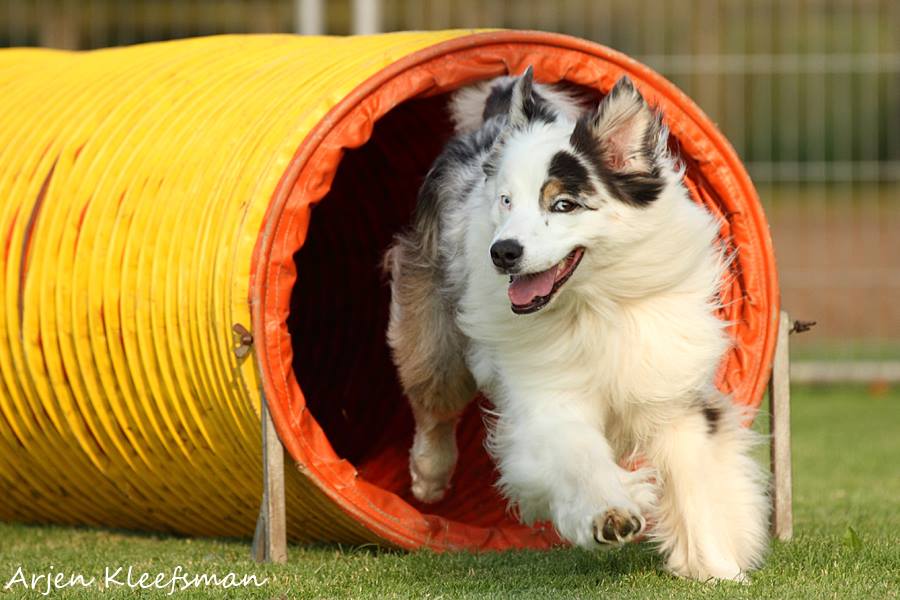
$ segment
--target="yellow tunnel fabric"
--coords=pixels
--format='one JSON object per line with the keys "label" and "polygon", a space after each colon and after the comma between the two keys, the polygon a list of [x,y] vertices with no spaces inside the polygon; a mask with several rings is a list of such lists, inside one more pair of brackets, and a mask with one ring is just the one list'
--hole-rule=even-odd
{"label": "yellow tunnel fabric", "polygon": [[[254,362],[234,357],[232,324],[250,325],[248,286],[252,255],[272,193],[303,138],[336,103],[377,71],[414,51],[470,32],[454,31],[343,38],[273,36],[223,36],[79,53],[26,49],[0,51],[0,235],[3,239],[0,332],[0,520],[91,524],[207,535],[251,535],[260,501],[260,384]],[[293,469],[287,469],[288,533],[294,540],[372,541],[375,536],[346,516]]]}

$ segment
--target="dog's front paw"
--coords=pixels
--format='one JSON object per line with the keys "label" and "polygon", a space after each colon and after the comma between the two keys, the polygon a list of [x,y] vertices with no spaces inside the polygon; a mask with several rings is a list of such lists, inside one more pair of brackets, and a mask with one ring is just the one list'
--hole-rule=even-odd
{"label": "dog's front paw", "polygon": [[598,543],[606,545],[623,544],[631,541],[644,530],[646,523],[645,519],[638,513],[622,508],[610,508],[595,517],[592,524],[594,540]]}

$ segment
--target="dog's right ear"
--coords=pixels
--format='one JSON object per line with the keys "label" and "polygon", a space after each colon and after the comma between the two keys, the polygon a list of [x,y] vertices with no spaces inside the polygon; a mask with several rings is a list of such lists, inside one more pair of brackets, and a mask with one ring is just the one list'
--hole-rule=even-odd
{"label": "dog's right ear", "polygon": [[533,68],[529,65],[523,74],[514,83],[511,93],[509,113],[509,121],[512,126],[516,128],[520,128],[525,127],[528,123],[535,104],[533,85]]}
{"label": "dog's right ear", "polygon": [[[545,99],[536,93],[534,89],[533,68],[529,65],[524,73],[515,80],[511,87],[499,88],[494,88],[487,99],[484,116],[484,120],[504,112],[508,115],[508,125],[502,129],[493,143],[491,151],[481,167],[488,178],[496,173],[496,165],[503,147],[513,130],[525,128],[534,121],[539,120],[552,123],[556,117]],[[503,102],[508,102],[508,106],[503,107]]]}
{"label": "dog's right ear", "polygon": [[549,122],[554,121],[554,115],[545,100],[534,91],[533,66],[528,66],[524,73],[515,81],[512,89],[508,116],[510,125],[514,128],[524,128],[530,123],[537,120]]}

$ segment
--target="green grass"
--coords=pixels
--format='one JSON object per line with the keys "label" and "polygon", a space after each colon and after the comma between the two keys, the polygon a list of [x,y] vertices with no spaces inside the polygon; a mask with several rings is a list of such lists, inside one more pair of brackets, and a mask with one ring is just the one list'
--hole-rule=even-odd
{"label": "green grass", "polygon": [[[20,565],[27,574],[64,571],[102,578],[104,568],[133,565],[136,572],[169,573],[178,565],[190,573],[251,574],[270,579],[263,587],[233,592],[190,590],[174,593],[174,598],[231,597],[272,598],[588,598],[892,598],[898,597],[900,574],[900,389],[869,393],[863,388],[796,389],[794,398],[795,538],[790,544],[775,543],[765,567],[754,575],[751,585],[703,584],[675,579],[661,572],[659,559],[645,544],[596,554],[573,550],[468,554],[399,553],[369,548],[354,549],[331,546],[291,548],[287,566],[260,566],[248,560],[249,547],[245,541],[188,539],[114,531],[0,524],[0,597],[42,597],[36,592],[23,593],[21,586],[4,594],[2,588]],[[126,587],[108,589],[102,596],[96,591],[56,591],[50,597],[71,598],[125,598],[140,595]]]}

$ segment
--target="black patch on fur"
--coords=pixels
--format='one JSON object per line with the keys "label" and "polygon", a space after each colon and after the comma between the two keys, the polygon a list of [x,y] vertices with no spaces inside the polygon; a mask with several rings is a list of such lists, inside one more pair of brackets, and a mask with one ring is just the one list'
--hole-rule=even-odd
{"label": "black patch on fur", "polygon": [[[486,100],[481,119],[485,122],[494,117],[507,117],[510,111],[514,86],[518,80],[514,80],[503,84],[498,84],[492,87],[491,91]],[[539,121],[547,123],[553,123],[557,117],[548,100],[545,98],[530,85],[525,85],[522,111],[529,123]]]}
{"label": "black patch on fur", "polygon": [[496,175],[498,167],[497,163],[500,155],[499,150],[492,152],[482,161],[482,171],[487,178]]}
{"label": "black patch on fur", "polygon": [[577,122],[573,132],[570,137],[570,143],[577,152],[588,159],[593,163],[600,159],[600,152],[599,145],[593,134],[591,123],[592,117],[589,115],[583,115]]}
{"label": "black patch on fur", "polygon": [[707,423],[708,433],[711,435],[717,432],[722,413],[720,408],[713,406],[704,406],[702,411]]}
{"label": "black patch on fur", "polygon": [[593,122],[597,115],[585,115],[578,120],[569,141],[579,155],[584,157],[593,168],[598,178],[604,183],[617,199],[636,207],[645,207],[658,198],[664,186],[664,182],[654,154],[656,142],[655,137],[661,131],[658,122],[649,127],[642,144],[642,152],[652,166],[648,173],[622,173],[608,167],[604,159],[604,149],[593,133]]}
{"label": "black patch on fur", "polygon": [[497,171],[497,166],[495,161],[490,158],[482,163],[482,169],[486,177],[490,177],[495,175]]}
{"label": "black patch on fur", "polygon": [[551,123],[555,122],[557,116],[550,106],[549,102],[535,90],[531,89],[529,94],[525,98],[523,102],[523,111],[529,123],[538,122]]}
{"label": "black patch on fur", "polygon": [[484,109],[482,115],[482,121],[486,122],[491,118],[497,116],[505,116],[509,113],[514,82],[511,82],[505,85],[501,84],[493,86],[486,100]]}
{"label": "black patch on fur", "polygon": [[595,190],[591,182],[589,172],[582,162],[574,155],[566,151],[560,151],[553,156],[549,165],[548,176],[559,180],[562,184],[565,193],[575,199],[584,194],[592,194]]}

